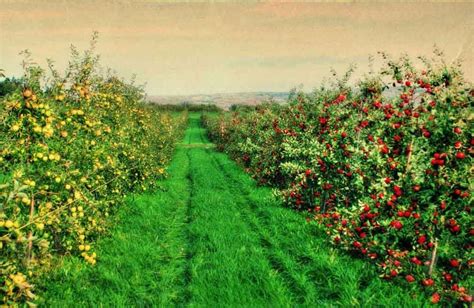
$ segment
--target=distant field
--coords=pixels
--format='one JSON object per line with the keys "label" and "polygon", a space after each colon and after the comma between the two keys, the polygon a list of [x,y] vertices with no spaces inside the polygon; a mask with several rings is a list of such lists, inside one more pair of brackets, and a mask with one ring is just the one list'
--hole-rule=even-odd
{"label": "distant field", "polygon": [[[210,104],[215,105],[223,109],[228,110],[233,105],[247,105],[254,106],[272,100],[278,103],[284,103],[288,100],[289,92],[243,92],[239,93],[227,93],[207,94],[203,94],[175,96],[160,96],[152,95],[148,96],[148,101],[161,105],[170,105],[191,104],[195,105],[206,104]],[[399,95],[402,90],[401,86],[384,90],[382,94],[389,99]]]}
{"label": "distant field", "polygon": [[229,109],[229,107],[235,104],[244,105],[255,105],[265,101],[273,100],[273,101],[282,103],[285,102],[289,94],[288,92],[247,92],[243,93],[204,94],[183,96],[148,96],[149,101],[159,104],[180,104],[184,103],[197,104],[208,104],[206,103],[214,104],[224,109]]}

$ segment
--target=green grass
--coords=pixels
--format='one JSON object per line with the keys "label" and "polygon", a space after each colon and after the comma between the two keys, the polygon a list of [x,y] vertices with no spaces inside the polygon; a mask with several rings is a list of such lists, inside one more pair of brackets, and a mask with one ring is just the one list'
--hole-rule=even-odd
{"label": "green grass", "polygon": [[119,222],[110,237],[101,239],[97,244],[99,260],[94,268],[73,257],[67,257],[51,276],[40,294],[47,305],[59,307],[80,306],[196,306],[201,307],[238,306],[242,307],[337,306],[418,307],[424,303],[408,297],[406,290],[378,279],[371,265],[334,250],[326,242],[324,233],[315,226],[306,223],[303,214],[282,207],[273,197],[270,189],[258,187],[246,174],[223,154],[214,151],[199,124],[199,114],[191,114],[189,127],[183,141],[178,148],[169,169],[170,177],[161,183],[163,190],[150,194],[138,196],[120,211]]}
{"label": "green grass", "polygon": [[0,184],[4,184],[8,182],[10,180],[11,176],[9,175],[4,174],[0,173]]}

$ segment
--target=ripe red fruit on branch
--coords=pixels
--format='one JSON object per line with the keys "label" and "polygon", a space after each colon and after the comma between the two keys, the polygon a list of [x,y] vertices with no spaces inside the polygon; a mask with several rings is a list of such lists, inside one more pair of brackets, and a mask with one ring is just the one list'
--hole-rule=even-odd
{"label": "ripe red fruit on branch", "polygon": [[323,188],[324,190],[328,190],[332,188],[333,186],[333,185],[329,183],[325,183],[324,185],[323,183]]}
{"label": "ripe red fruit on branch", "polygon": [[461,301],[468,303],[471,303],[472,301],[473,300],[471,295],[464,294],[463,296],[462,294]]}
{"label": "ripe red fruit on branch", "polygon": [[312,172],[310,169],[307,169],[305,172],[305,174],[306,176],[310,176]]}
{"label": "ripe red fruit on branch", "polygon": [[413,257],[410,259],[411,263],[418,265],[422,265],[422,263],[417,257]]}
{"label": "ripe red fruit on branch", "polygon": [[459,261],[455,259],[451,259],[450,261],[450,265],[453,267],[457,267],[455,268],[459,267],[460,263]]}
{"label": "ripe red fruit on branch", "polygon": [[342,132],[341,135],[342,138],[346,138],[347,137],[347,133],[346,132]]}
{"label": "ripe red fruit on branch", "polygon": [[459,159],[464,159],[465,158],[465,154],[462,152],[457,152],[456,154],[456,158]]}
{"label": "ripe red fruit on branch", "polygon": [[461,134],[462,132],[461,128],[457,127],[456,126],[453,130],[453,132],[457,134]]}
{"label": "ripe red fruit on branch", "polygon": [[337,99],[338,102],[341,102],[345,100],[346,99],[346,95],[342,94],[340,94]]}
{"label": "ripe red fruit on branch", "polygon": [[405,278],[407,282],[411,283],[415,281],[415,278],[411,275],[406,275]]}
{"label": "ripe red fruit on branch", "polygon": [[394,188],[394,192],[397,197],[401,196],[402,195],[402,191],[400,187],[397,185],[395,185]]}
{"label": "ripe red fruit on branch", "polygon": [[418,240],[417,240],[420,245],[424,244],[426,241],[426,236],[424,235],[422,235],[418,237]]}
{"label": "ripe red fruit on branch", "polygon": [[434,167],[436,165],[443,166],[445,162],[444,163],[444,159],[448,156],[447,155],[446,153],[438,154],[440,153],[436,153],[432,156],[434,157],[431,161],[431,163]]}
{"label": "ripe red fruit on branch", "polygon": [[455,142],[454,146],[457,150],[458,149],[462,147],[462,142],[458,141],[456,142]]}
{"label": "ripe red fruit on branch", "polygon": [[430,278],[426,279],[425,278],[422,282],[423,285],[426,286],[430,286],[434,285],[434,280]]}
{"label": "ripe red fruit on branch", "polygon": [[440,301],[440,297],[441,298],[439,293],[435,293],[432,295],[431,302],[434,304],[438,303]]}
{"label": "ripe red fruit on branch", "polygon": [[443,199],[443,201],[441,201],[440,209],[443,210],[447,209],[446,208],[446,203]]}
{"label": "ripe red fruit on branch", "polygon": [[403,225],[400,221],[396,220],[394,221],[392,221],[391,224],[392,227],[398,230],[401,230],[403,226]]}
{"label": "ripe red fruit on branch", "polygon": [[406,81],[405,84],[408,88],[409,87],[411,86],[411,82],[410,81]]}

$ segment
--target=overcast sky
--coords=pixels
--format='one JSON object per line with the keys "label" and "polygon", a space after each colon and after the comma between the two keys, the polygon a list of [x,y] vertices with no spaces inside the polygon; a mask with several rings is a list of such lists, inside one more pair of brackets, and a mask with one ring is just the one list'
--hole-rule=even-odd
{"label": "overcast sky", "polygon": [[19,75],[21,71],[19,51],[29,49],[38,63],[43,64],[46,58],[52,58],[62,68],[67,62],[70,44],[86,49],[92,31],[97,30],[100,35],[98,51],[101,55],[103,65],[113,68],[122,76],[127,78],[136,73],[139,82],[147,84],[146,89],[149,95],[163,95],[253,91],[286,91],[303,83],[306,89],[315,88],[333,67],[341,73],[351,63],[358,64],[360,73],[367,69],[368,55],[383,50],[395,55],[404,52],[414,56],[430,54],[435,43],[446,52],[448,59],[454,59],[460,54],[471,59],[466,68],[473,81],[473,49],[465,50],[471,45],[474,28],[474,3],[435,4],[431,3],[407,4],[360,3],[327,4],[317,3],[295,4],[264,3],[242,4],[161,4],[154,1],[11,1],[0,0],[0,67],[9,75]]}

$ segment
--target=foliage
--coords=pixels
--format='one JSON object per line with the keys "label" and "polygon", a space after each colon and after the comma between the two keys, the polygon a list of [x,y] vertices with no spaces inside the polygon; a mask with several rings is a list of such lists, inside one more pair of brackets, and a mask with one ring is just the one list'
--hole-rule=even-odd
{"label": "foliage", "polygon": [[31,282],[50,266],[54,256],[68,254],[81,255],[91,266],[97,262],[94,241],[99,234],[106,232],[110,224],[109,218],[122,203],[123,197],[135,191],[143,191],[153,187],[156,179],[165,175],[165,168],[185,122],[185,116],[174,117],[143,104],[143,92],[141,88],[126,82],[112,75],[104,76],[98,73],[98,57],[93,53],[96,37],[94,37],[92,47],[82,55],[73,48],[72,58],[63,77],[51,66],[51,76],[47,77],[44,70],[30,61],[28,53],[24,64],[25,74],[21,80],[21,86],[0,101],[0,172],[1,176],[0,195],[0,284],[2,292],[2,303],[9,305],[18,302],[31,301],[35,298]]}
{"label": "foliage", "polygon": [[378,267],[381,277],[410,285],[415,291],[419,286],[432,296],[432,302],[471,302],[473,263],[472,254],[474,230],[471,211],[472,197],[473,114],[474,90],[472,84],[466,82],[456,64],[447,64],[439,54],[432,59],[423,59],[419,70],[407,56],[394,60],[382,53],[385,64],[380,72],[367,75],[354,86],[348,86],[349,74],[310,94],[292,92],[287,106],[278,107],[268,106],[245,112],[235,112],[215,117],[202,117],[209,130],[209,135],[218,148],[227,152],[261,183],[278,187],[278,193],[287,204],[297,209],[308,211],[313,219],[325,226],[329,237],[335,245],[374,262]]}
{"label": "foliage", "polygon": [[0,81],[0,97],[3,97],[13,92],[21,87],[21,80],[13,77],[11,78],[4,78],[4,79]]}

